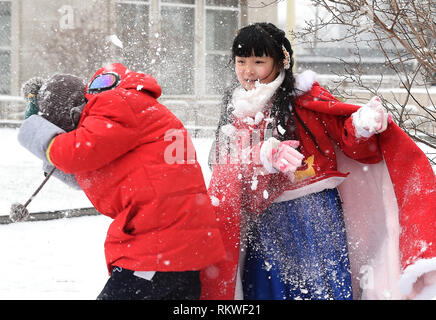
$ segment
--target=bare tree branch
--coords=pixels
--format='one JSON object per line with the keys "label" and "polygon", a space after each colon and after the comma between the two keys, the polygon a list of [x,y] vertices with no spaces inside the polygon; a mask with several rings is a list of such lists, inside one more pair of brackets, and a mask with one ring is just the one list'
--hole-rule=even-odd
{"label": "bare tree branch", "polygon": [[267,2],[261,1],[259,2],[261,3],[254,5],[250,4],[250,1],[247,1],[247,7],[250,8],[264,8],[278,3],[284,1],[282,0],[271,0]]}
{"label": "bare tree branch", "polygon": [[[344,71],[335,73],[341,79],[334,84],[333,90],[345,96],[353,95],[346,85],[351,82],[354,86],[381,97],[386,108],[393,113],[395,121],[404,131],[416,141],[436,149],[436,109],[433,97],[435,90],[428,87],[436,84],[436,3],[432,0],[311,0],[314,7],[323,12],[323,17],[318,16],[306,22],[305,27],[293,34],[297,46],[302,46],[314,56],[320,54],[331,57],[336,56],[337,64],[342,65]],[[379,83],[368,84],[369,59],[377,56],[385,61],[378,64],[378,68],[384,67],[384,71],[379,71]],[[399,91],[390,90],[388,96],[382,84],[388,79],[385,74],[395,75],[400,85]],[[339,52],[345,52],[347,47],[350,53],[337,56]],[[333,32],[338,28],[341,32]]]}

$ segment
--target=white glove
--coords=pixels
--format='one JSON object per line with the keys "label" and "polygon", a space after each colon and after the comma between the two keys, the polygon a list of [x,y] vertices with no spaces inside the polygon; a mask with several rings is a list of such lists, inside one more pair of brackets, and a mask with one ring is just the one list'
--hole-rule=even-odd
{"label": "white glove", "polygon": [[391,115],[387,113],[385,109],[382,105],[379,97],[375,96],[368,103],[352,114],[352,122],[355,129],[357,139],[358,138],[369,138],[374,134],[378,134],[386,130],[388,124],[391,120]]}

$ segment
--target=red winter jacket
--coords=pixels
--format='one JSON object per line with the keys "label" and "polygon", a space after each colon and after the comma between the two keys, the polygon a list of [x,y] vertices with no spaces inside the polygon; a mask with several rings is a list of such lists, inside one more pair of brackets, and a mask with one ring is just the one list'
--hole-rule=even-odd
{"label": "red winter jacket", "polygon": [[[114,266],[143,271],[175,271],[198,270],[223,258],[224,251],[220,234],[215,224],[214,212],[207,193],[200,165],[195,158],[195,152],[190,137],[180,121],[164,106],[157,102],[162,90],[153,77],[128,70],[122,64],[114,64],[98,70],[93,79],[102,73],[113,72],[119,75],[121,80],[115,88],[94,94],[86,93],[87,102],[77,129],[55,137],[49,152],[50,159],[56,167],[67,173],[74,173],[78,183],[99,212],[114,219],[109,228],[105,244],[106,260],[110,272]],[[181,140],[183,153],[175,147]]]}

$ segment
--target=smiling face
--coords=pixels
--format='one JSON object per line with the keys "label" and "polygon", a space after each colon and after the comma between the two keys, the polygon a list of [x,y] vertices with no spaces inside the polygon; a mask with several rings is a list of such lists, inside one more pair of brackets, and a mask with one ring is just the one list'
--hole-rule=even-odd
{"label": "smiling face", "polygon": [[235,70],[237,78],[242,87],[247,90],[255,89],[255,83],[258,79],[260,83],[269,83],[275,80],[279,72],[279,68],[275,64],[273,58],[266,56],[260,57],[253,55],[249,57],[245,57],[235,56]]}

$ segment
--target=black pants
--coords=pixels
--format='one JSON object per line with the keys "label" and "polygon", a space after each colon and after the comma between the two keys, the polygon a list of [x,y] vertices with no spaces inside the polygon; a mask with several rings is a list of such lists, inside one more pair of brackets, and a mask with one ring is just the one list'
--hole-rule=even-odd
{"label": "black pants", "polygon": [[156,272],[152,279],[148,280],[135,276],[131,270],[115,267],[112,271],[111,275],[104,288],[97,298],[97,300],[198,300],[201,292],[201,285],[199,277],[199,271],[173,272]]}

